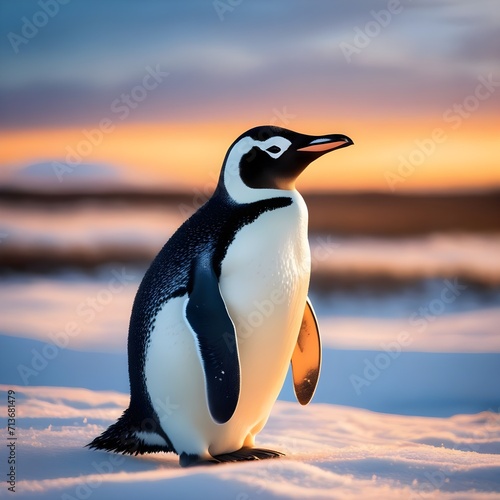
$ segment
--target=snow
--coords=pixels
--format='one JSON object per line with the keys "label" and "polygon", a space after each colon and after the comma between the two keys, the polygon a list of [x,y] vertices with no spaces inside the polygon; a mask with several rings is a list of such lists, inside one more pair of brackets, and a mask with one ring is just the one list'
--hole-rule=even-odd
{"label": "snow", "polygon": [[[408,341],[400,344],[401,351],[409,352],[477,353],[500,352],[500,307],[478,305],[478,292],[471,286],[466,287],[455,300],[444,281],[437,280],[427,284],[427,288],[417,295],[413,290],[405,295],[397,292],[391,296],[386,295],[375,300],[347,294],[338,294],[326,298],[313,292],[313,304],[321,319],[322,345],[336,349],[383,350],[383,345],[396,341],[402,332],[408,332]],[[4,311],[2,315],[2,334],[52,342],[59,337],[66,337],[70,349],[106,352],[125,352],[129,317],[135,294],[145,269],[130,266],[112,265],[103,269],[95,276],[75,275],[4,279],[0,292],[0,302]],[[496,306],[500,299],[499,292],[493,289],[489,301]],[[70,324],[76,324],[78,332],[69,336],[64,334]],[[444,290],[446,301],[441,299]],[[427,312],[419,308],[427,306]],[[360,317],[360,310],[366,315]]]}
{"label": "snow", "polygon": [[[87,450],[84,445],[119,416],[129,397],[122,393],[72,388],[1,386],[0,391],[15,390],[19,422],[17,451],[20,463],[17,492],[22,492],[22,498],[89,498],[95,499],[144,497],[229,499],[308,498],[497,498],[500,490],[500,416],[494,412],[483,412],[473,415],[457,415],[446,419],[385,414],[334,405],[318,404],[302,407],[295,403],[278,401],[267,425],[258,438],[258,445],[284,451],[287,456],[278,460],[181,469],[174,454],[166,454],[132,457]],[[0,492],[3,497],[8,494],[5,487]]]}
{"label": "snow", "polygon": [[[137,254],[154,256],[169,237],[199,203],[194,195],[192,204],[167,207],[151,206],[129,206],[125,203],[103,206],[90,203],[80,203],[74,206],[54,207],[50,210],[37,206],[0,206],[0,232],[7,235],[2,244],[5,248],[35,255],[38,250],[62,251],[77,254],[82,258],[114,248],[131,255]],[[467,234],[457,232],[429,234],[405,238],[343,237],[328,235],[310,235],[313,272],[350,276],[390,276],[397,279],[405,280],[438,277],[453,279],[458,276],[479,282],[494,285],[500,284],[500,233]]]}
{"label": "snow", "polygon": [[359,237],[345,238],[329,236],[311,238],[312,255],[317,257],[322,270],[338,271],[365,275],[386,273],[395,277],[414,278],[434,276],[454,277],[460,275],[494,284],[500,283],[500,262],[498,258],[500,247],[500,237],[497,233],[487,234],[436,233],[422,236],[396,239]]}
{"label": "snow", "polygon": [[104,247],[119,246],[122,250],[128,250],[127,246],[148,250],[155,253],[182,222],[185,218],[180,210],[162,210],[154,206],[131,207],[124,204],[101,206],[87,202],[82,202],[74,206],[55,207],[51,210],[34,210],[32,206],[0,206],[1,230],[10,236],[5,243],[21,249],[32,248],[75,249],[91,251]]}
{"label": "snow", "polygon": [[[333,348],[354,349],[370,349],[379,350],[391,344],[397,344],[396,348],[403,351],[463,353],[468,352],[500,352],[500,336],[497,329],[500,324],[500,309],[495,308],[485,310],[462,312],[440,316],[429,316],[429,320],[425,322],[425,317],[416,317],[413,323],[406,318],[382,318],[330,317],[323,320],[321,325],[323,345]],[[398,343],[398,338],[405,340]]]}
{"label": "snow", "polygon": [[[0,333],[0,397],[5,405],[0,413],[0,473],[7,473],[6,390],[15,390],[17,434],[16,494],[22,499],[197,498],[243,500],[277,498],[482,499],[500,498],[500,340],[499,235],[435,235],[421,238],[390,240],[312,238],[313,272],[331,287],[311,289],[311,298],[317,312],[323,340],[323,367],[313,403],[303,408],[295,401],[289,373],[267,425],[257,437],[257,445],[286,452],[285,459],[180,469],[176,455],[165,454],[131,457],[90,450],[83,447],[119,416],[128,404],[126,340],[130,310],[144,267],[111,263],[88,273],[75,270],[49,275],[19,274],[3,275],[0,291],[1,328]],[[118,221],[112,213],[99,220],[91,207],[77,214],[87,225],[86,239],[61,218],[42,234],[26,213],[18,232],[12,231],[5,244],[24,246],[32,239],[50,246],[85,244],[90,253],[114,240],[142,242],[151,252],[164,238],[153,234],[164,222],[166,232],[178,216],[148,219],[144,211],[144,233],[137,218],[129,235],[123,222],[107,235],[109,227]],[[361,285],[346,286],[329,277],[328,273],[362,273]],[[394,284],[369,279],[373,269],[398,278]],[[4,480],[0,489],[0,497],[11,495]]]}
{"label": "snow", "polygon": [[[410,498],[469,499],[498,498],[500,491],[500,355],[491,342],[492,352],[419,352],[410,350],[424,340],[416,339],[409,349],[389,356],[387,350],[331,349],[334,337],[326,337],[320,382],[312,404],[302,408],[294,399],[291,381],[288,377],[268,423],[257,439],[257,445],[285,451],[287,457],[277,460],[180,469],[176,455],[166,454],[132,457],[88,450],[83,447],[119,416],[128,403],[127,366],[125,348],[111,352],[98,348],[99,337],[92,337],[77,350],[71,342],[67,347],[13,335],[0,337],[2,352],[0,398],[6,402],[5,390],[16,391],[18,472],[16,488],[21,498],[101,499],[150,497],[235,499],[240,500],[276,498]],[[491,316],[494,323],[497,310],[462,313],[462,324]],[[36,373],[23,381],[18,370],[23,365]],[[460,314],[453,314],[442,318],[444,331]],[[354,375],[366,380],[357,392],[352,380]],[[380,355],[385,355],[390,364],[376,368]],[[327,333],[332,318],[320,317]],[[383,340],[383,329],[375,329],[376,342]],[[369,335],[361,336],[363,347],[370,346]],[[6,418],[2,415],[1,426],[6,430]],[[0,497],[8,494],[5,486],[0,492]],[[380,322],[400,321],[378,318]],[[57,293],[52,297],[56,300],[63,294]],[[7,461],[0,455],[0,464]]]}

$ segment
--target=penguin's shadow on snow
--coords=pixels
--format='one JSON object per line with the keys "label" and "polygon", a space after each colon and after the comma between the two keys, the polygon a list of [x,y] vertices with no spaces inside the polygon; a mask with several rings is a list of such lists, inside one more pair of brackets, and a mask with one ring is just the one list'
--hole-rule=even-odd
{"label": "penguin's shadow on snow", "polygon": [[65,478],[101,474],[113,474],[123,472],[132,473],[162,469],[181,470],[177,455],[161,453],[132,456],[91,450],[78,446],[74,447],[48,450],[44,448],[32,448],[29,453],[23,453],[23,480],[35,480]]}

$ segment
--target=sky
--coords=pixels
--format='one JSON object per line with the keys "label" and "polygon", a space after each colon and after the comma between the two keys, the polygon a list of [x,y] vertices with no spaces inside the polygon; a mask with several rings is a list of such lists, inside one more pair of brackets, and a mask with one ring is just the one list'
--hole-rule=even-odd
{"label": "sky", "polygon": [[496,1],[434,0],[364,0],[356,2],[320,1],[209,0],[185,2],[158,1],[5,0],[0,3],[0,181],[30,170],[33,164],[44,163],[46,176],[57,187],[90,164],[115,169],[118,177],[134,183],[167,188],[211,186],[216,179],[227,148],[238,135],[255,125],[272,124],[309,134],[343,133],[350,136],[356,145],[324,156],[304,172],[297,187],[309,190],[373,190],[399,192],[500,187],[500,52],[500,13]]}

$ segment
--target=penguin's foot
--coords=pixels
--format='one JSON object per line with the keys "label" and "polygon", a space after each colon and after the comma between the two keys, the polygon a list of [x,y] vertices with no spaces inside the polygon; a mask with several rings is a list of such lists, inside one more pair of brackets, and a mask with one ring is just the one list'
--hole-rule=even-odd
{"label": "penguin's foot", "polygon": [[273,458],[278,458],[286,455],[282,453],[274,450],[260,448],[242,447],[242,448],[233,452],[217,455],[212,457],[220,462],[233,462],[240,461],[259,460]]}
{"label": "penguin's foot", "polygon": [[196,454],[188,454],[184,452],[179,456],[179,463],[181,467],[187,467],[203,465],[214,465],[221,462],[213,458],[208,459]]}
{"label": "penguin's foot", "polygon": [[242,448],[233,452],[221,454],[208,459],[195,454],[190,454],[182,453],[179,458],[180,467],[187,467],[205,465],[214,465],[219,463],[245,461],[269,459],[285,456],[283,453],[276,451],[267,449],[246,447],[242,447]]}

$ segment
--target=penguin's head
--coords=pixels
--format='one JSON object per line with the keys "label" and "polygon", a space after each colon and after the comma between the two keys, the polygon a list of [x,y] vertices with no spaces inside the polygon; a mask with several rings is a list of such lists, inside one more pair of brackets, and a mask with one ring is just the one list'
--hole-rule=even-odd
{"label": "penguin's head", "polygon": [[271,126],[258,126],[244,133],[232,144],[225,158],[220,180],[224,185],[229,194],[238,201],[251,201],[257,198],[267,197],[267,193],[258,190],[294,190],[296,179],[309,164],[327,152],[352,145],[353,141],[347,136],[340,134],[333,134],[317,136],[306,135],[282,128]]}

